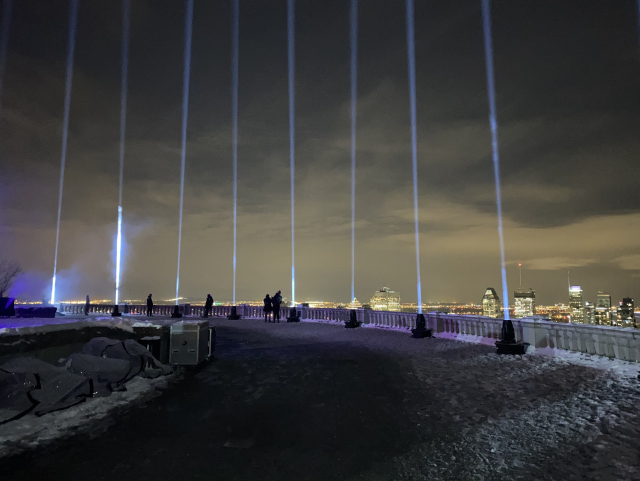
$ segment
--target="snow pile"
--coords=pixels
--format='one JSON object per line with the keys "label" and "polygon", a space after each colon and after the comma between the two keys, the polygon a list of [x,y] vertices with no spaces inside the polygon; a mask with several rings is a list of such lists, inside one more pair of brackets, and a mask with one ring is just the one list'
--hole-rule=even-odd
{"label": "snow pile", "polygon": [[130,321],[120,318],[106,317],[89,317],[84,319],[72,318],[27,318],[23,319],[19,318],[13,318],[0,320],[0,336],[5,336],[39,334],[67,330],[78,330],[90,327],[109,327],[123,330],[129,332],[133,332]]}
{"label": "snow pile", "polygon": [[574,364],[607,371],[619,377],[626,378],[637,378],[640,374],[640,364],[638,363],[591,354],[552,348],[537,348],[533,355],[551,357]]}
{"label": "snow pile", "polygon": [[161,328],[168,325],[175,323],[177,319],[158,319],[160,320],[148,321],[138,321],[134,322],[131,326],[133,328],[138,327],[157,328]]}

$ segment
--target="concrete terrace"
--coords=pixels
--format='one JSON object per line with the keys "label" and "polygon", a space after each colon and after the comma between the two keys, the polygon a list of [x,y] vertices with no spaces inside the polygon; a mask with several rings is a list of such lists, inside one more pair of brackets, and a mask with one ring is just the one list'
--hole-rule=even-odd
{"label": "concrete terrace", "polygon": [[408,333],[373,328],[345,329],[342,325],[310,322],[269,324],[256,320],[213,319],[218,335],[216,359],[195,370],[187,371],[184,379],[153,399],[95,424],[92,435],[82,433],[0,462],[0,477],[3,481],[36,479],[59,480],[192,480],[396,480],[590,479],[599,480],[640,479],[640,432],[638,380],[609,371],[542,355],[498,356],[491,346],[441,339],[412,339]]}

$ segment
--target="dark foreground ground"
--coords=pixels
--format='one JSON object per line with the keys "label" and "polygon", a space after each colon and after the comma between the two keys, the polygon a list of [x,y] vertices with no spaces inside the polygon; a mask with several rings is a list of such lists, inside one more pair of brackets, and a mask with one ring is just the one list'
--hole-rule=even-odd
{"label": "dark foreground ground", "polygon": [[0,460],[0,480],[247,480],[544,479],[640,479],[640,398],[637,381],[618,378],[607,372],[539,356],[498,357],[491,347],[437,339],[412,340],[408,334],[370,329],[347,330],[341,326],[310,323],[268,325],[256,320],[218,321],[217,358],[199,369],[187,372],[184,379],[155,399],[107,421],[98,422],[93,435],[81,434],[12,458]]}

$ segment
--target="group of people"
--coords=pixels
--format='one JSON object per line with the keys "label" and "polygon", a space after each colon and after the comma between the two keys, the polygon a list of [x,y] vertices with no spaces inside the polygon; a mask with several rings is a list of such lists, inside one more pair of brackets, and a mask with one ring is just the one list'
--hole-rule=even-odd
{"label": "group of people", "polygon": [[268,293],[263,301],[264,303],[264,308],[265,322],[280,322],[280,307],[283,300],[280,289],[272,298]]}
{"label": "group of people", "polygon": [[[214,300],[210,294],[208,294],[206,300],[204,307],[204,312],[203,317],[208,318],[211,314],[212,309],[214,302]],[[154,305],[152,297],[152,294],[149,294],[146,301],[146,316],[151,317],[153,316],[153,309]],[[91,304],[89,295],[87,295],[86,298],[84,310],[84,314],[86,317],[89,313]],[[124,313],[128,312],[126,309]]]}
{"label": "group of people", "polygon": [[[204,307],[204,312],[203,317],[208,318],[211,313],[212,308],[214,303],[214,300],[210,294],[208,294]],[[152,298],[152,294],[149,294],[146,301],[147,307],[147,311],[146,316],[153,316],[153,306],[154,306]],[[87,298],[88,300],[88,295]]]}

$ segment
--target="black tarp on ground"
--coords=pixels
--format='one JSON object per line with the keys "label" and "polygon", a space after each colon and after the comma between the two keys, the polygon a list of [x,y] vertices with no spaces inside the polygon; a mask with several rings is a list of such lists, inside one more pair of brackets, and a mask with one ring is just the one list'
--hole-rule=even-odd
{"label": "black tarp on ground", "polygon": [[128,361],[131,366],[132,377],[139,374],[145,377],[153,378],[163,375],[169,374],[171,371],[170,367],[162,364],[147,350],[135,340],[128,340],[120,341],[102,337],[93,339],[83,346],[81,353],[104,358],[117,359]]}
{"label": "black tarp on ground", "polygon": [[35,405],[34,400],[30,397],[29,392],[38,387],[38,382],[34,374],[16,373],[8,372],[0,369],[0,424],[20,417],[30,411]]}
{"label": "black tarp on ground", "polygon": [[31,411],[38,416],[69,407],[84,401],[88,397],[105,397],[117,390],[125,390],[124,383],[138,375],[149,378],[153,378],[171,373],[171,367],[162,364],[140,344],[133,340],[122,341],[102,337],[93,339],[83,346],[81,353],[72,354],[57,367],[41,360],[29,357],[14,358],[0,366],[0,424],[20,417]]}
{"label": "black tarp on ground", "polygon": [[131,363],[127,360],[99,357],[87,354],[78,353],[74,353],[67,358],[60,366],[69,372],[83,376],[92,380],[93,397],[102,397],[109,396],[113,391],[124,390],[124,383],[136,376],[139,372],[138,366]]}
{"label": "black tarp on ground", "polygon": [[31,399],[37,404],[33,412],[39,416],[57,410],[66,408],[82,402],[92,394],[91,381],[83,376],[71,373],[61,368],[49,364],[38,359],[27,357],[20,357],[9,361],[0,366],[0,371],[9,374],[26,376],[29,380],[33,375],[37,381],[37,386],[27,391]]}

